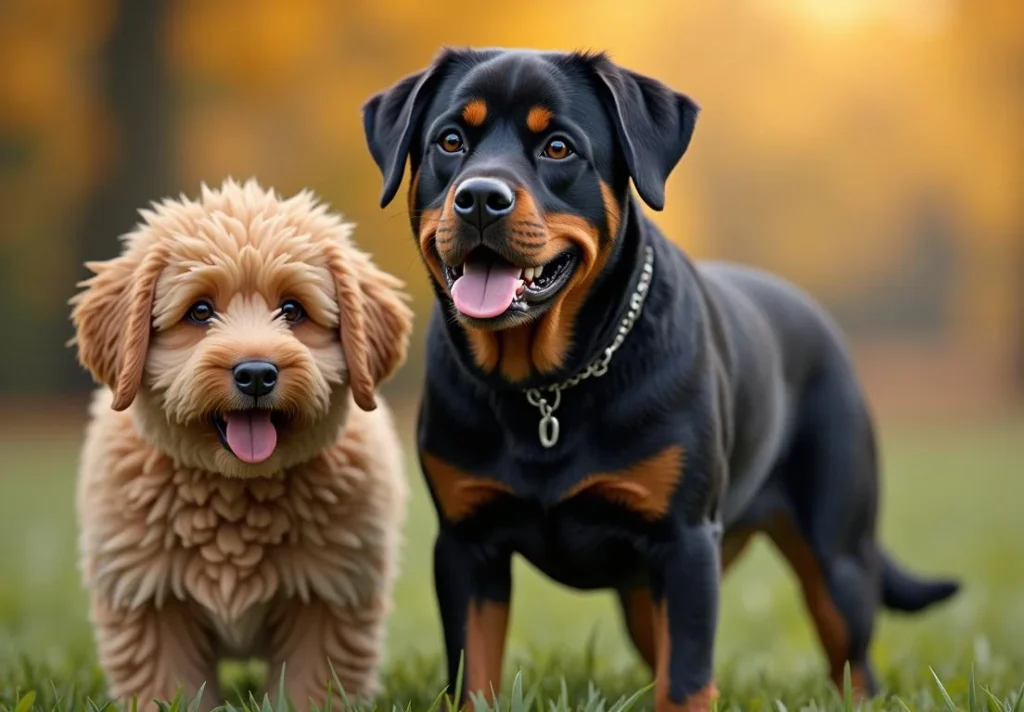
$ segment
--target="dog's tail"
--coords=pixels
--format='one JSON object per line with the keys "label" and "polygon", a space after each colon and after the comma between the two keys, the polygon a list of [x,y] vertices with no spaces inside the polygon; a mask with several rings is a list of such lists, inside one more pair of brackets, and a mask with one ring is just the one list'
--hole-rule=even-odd
{"label": "dog's tail", "polygon": [[892,556],[885,551],[881,551],[882,571],[882,603],[888,609],[906,612],[916,612],[953,596],[960,588],[959,582],[952,579],[921,579],[902,569]]}

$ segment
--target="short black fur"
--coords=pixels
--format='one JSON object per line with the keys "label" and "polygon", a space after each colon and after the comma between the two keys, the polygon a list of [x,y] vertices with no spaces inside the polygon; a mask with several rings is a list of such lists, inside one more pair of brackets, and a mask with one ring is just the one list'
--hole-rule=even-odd
{"label": "short black fur", "polygon": [[[648,207],[662,209],[666,179],[690,143],[698,110],[692,101],[650,78],[620,68],[604,55],[494,50],[444,51],[434,65],[368,100],[364,116],[369,147],[384,176],[384,205],[394,197],[406,159],[418,177],[412,199],[414,231],[421,211],[440,208],[450,188],[468,175],[495,175],[529,191],[543,211],[574,215],[595,225],[609,257],[573,324],[575,338],[560,370],[515,382],[479,367],[443,284],[427,331],[427,373],[418,426],[418,447],[441,523],[435,550],[435,580],[452,679],[466,643],[473,635],[502,636],[501,626],[471,631],[471,612],[484,603],[507,603],[511,592],[510,556],[519,553],[556,582],[582,589],[648,591],[653,605],[667,615],[667,679],[659,680],[657,708],[707,709],[724,545],[730,558],[751,531],[769,534],[801,574],[811,612],[838,615],[840,634],[823,633],[834,679],[848,659],[866,692],[875,690],[867,650],[879,605],[911,612],[947,598],[958,589],[953,581],[921,581],[900,570],[877,542],[878,470],[871,417],[838,328],[808,296],[775,277],[750,268],[716,263],[694,264],[647,219],[629,189],[630,180]],[[640,317],[603,375],[564,390],[558,410],[561,438],[549,449],[538,440],[539,411],[526,400],[524,388],[547,385],[585,369],[612,342],[639,279],[647,250],[654,252],[653,280]],[[578,146],[578,162],[564,166],[537,160],[534,137],[520,125],[530,106],[547,105]],[[455,158],[437,153],[433,133],[451,125],[464,130],[469,150]],[[488,121],[482,128],[459,124],[459,111],[474,96],[486,101]],[[477,238],[500,256],[517,259],[506,231]],[[601,200],[602,185],[610,188],[622,217],[615,231]],[[647,499],[616,496],[615,476],[648,492]],[[469,680],[482,683],[483,660],[474,649],[466,663]],[[656,490],[666,464],[678,463],[663,498]],[[586,486],[597,475],[611,475],[612,484]],[[643,653],[644,636],[633,635]]]}

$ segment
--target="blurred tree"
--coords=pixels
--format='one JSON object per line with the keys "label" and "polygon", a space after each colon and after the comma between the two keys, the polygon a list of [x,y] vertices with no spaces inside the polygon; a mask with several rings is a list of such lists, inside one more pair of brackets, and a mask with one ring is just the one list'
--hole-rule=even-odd
{"label": "blurred tree", "polygon": [[1011,328],[1015,336],[1014,354],[1012,360],[1012,366],[1014,370],[1017,397],[1019,401],[1024,401],[1024,275],[1024,253],[1024,229],[1019,234],[1016,267],[1018,278],[1016,319]]}
{"label": "blurred tree", "polygon": [[[139,209],[168,194],[174,186],[174,156],[169,134],[173,119],[170,82],[163,59],[166,7],[164,0],[123,0],[118,4],[112,32],[103,47],[99,64],[100,90],[112,114],[117,138],[112,157],[88,201],[75,246],[80,262],[111,258],[119,249],[118,236],[129,232],[137,221]],[[86,378],[74,362],[68,361],[60,385],[63,389],[80,390]],[[79,275],[84,278],[89,273],[82,267]]]}
{"label": "blurred tree", "polygon": [[[0,297],[15,300],[14,328],[27,348],[0,353],[0,392],[58,392],[86,385],[61,341],[68,333],[65,304],[81,260],[109,258],[145,203],[181,189],[194,196],[200,182],[254,176],[288,194],[309,186],[357,224],[356,239],[385,267],[409,281],[423,330],[432,294],[408,232],[403,199],[379,210],[379,177],[363,141],[358,107],[371,93],[424,66],[442,45],[607,49],[617,61],[692,95],[703,108],[692,148],[669,182],[666,210],[651,216],[696,257],[730,257],[782,273],[824,300],[861,336],[922,340],[1016,357],[1024,385],[1024,283],[1021,200],[1024,189],[1024,7],[1019,0],[775,0],[701,4],[651,0],[640,11],[617,0],[522,1],[513,8],[482,5],[469,14],[458,0],[250,0],[242,6],[232,0],[10,0],[0,3],[0,62],[13,70],[0,74]],[[412,393],[418,389],[422,339],[414,339],[410,365],[399,378]]]}
{"label": "blurred tree", "polygon": [[113,9],[111,0],[37,0],[0,3],[0,86],[0,240],[0,301],[11,305],[4,327],[14,341],[0,351],[0,393],[24,396],[61,393],[74,357],[62,344],[68,332],[66,298],[71,294],[77,270],[75,242],[83,197],[91,188],[106,155],[107,127],[92,83],[95,54],[112,26]]}

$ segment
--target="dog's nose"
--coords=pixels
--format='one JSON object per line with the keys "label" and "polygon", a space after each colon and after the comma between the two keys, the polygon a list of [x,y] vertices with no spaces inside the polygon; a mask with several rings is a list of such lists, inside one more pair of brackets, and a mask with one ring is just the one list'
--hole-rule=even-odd
{"label": "dog's nose", "polygon": [[511,188],[504,182],[494,178],[476,177],[465,180],[457,187],[454,199],[454,211],[466,222],[476,227],[482,232],[485,228],[513,211],[516,198]]}
{"label": "dog's nose", "polygon": [[248,360],[239,363],[232,369],[236,386],[241,393],[256,398],[267,395],[273,391],[276,385],[278,374],[278,368],[271,362],[259,360]]}

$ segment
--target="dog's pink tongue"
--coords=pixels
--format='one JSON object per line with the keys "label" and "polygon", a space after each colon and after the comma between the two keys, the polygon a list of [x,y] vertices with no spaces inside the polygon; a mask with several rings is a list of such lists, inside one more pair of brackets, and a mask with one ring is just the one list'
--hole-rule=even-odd
{"label": "dog's pink tongue", "polygon": [[272,423],[270,411],[234,411],[226,414],[226,439],[233,454],[244,462],[254,464],[268,459],[274,452],[277,441],[276,429]]}
{"label": "dog's pink tongue", "polygon": [[467,261],[464,266],[464,274],[455,281],[452,290],[452,295],[456,308],[464,315],[475,318],[492,318],[504,313],[514,299],[520,278],[521,268],[505,263],[491,263],[476,261]]}

